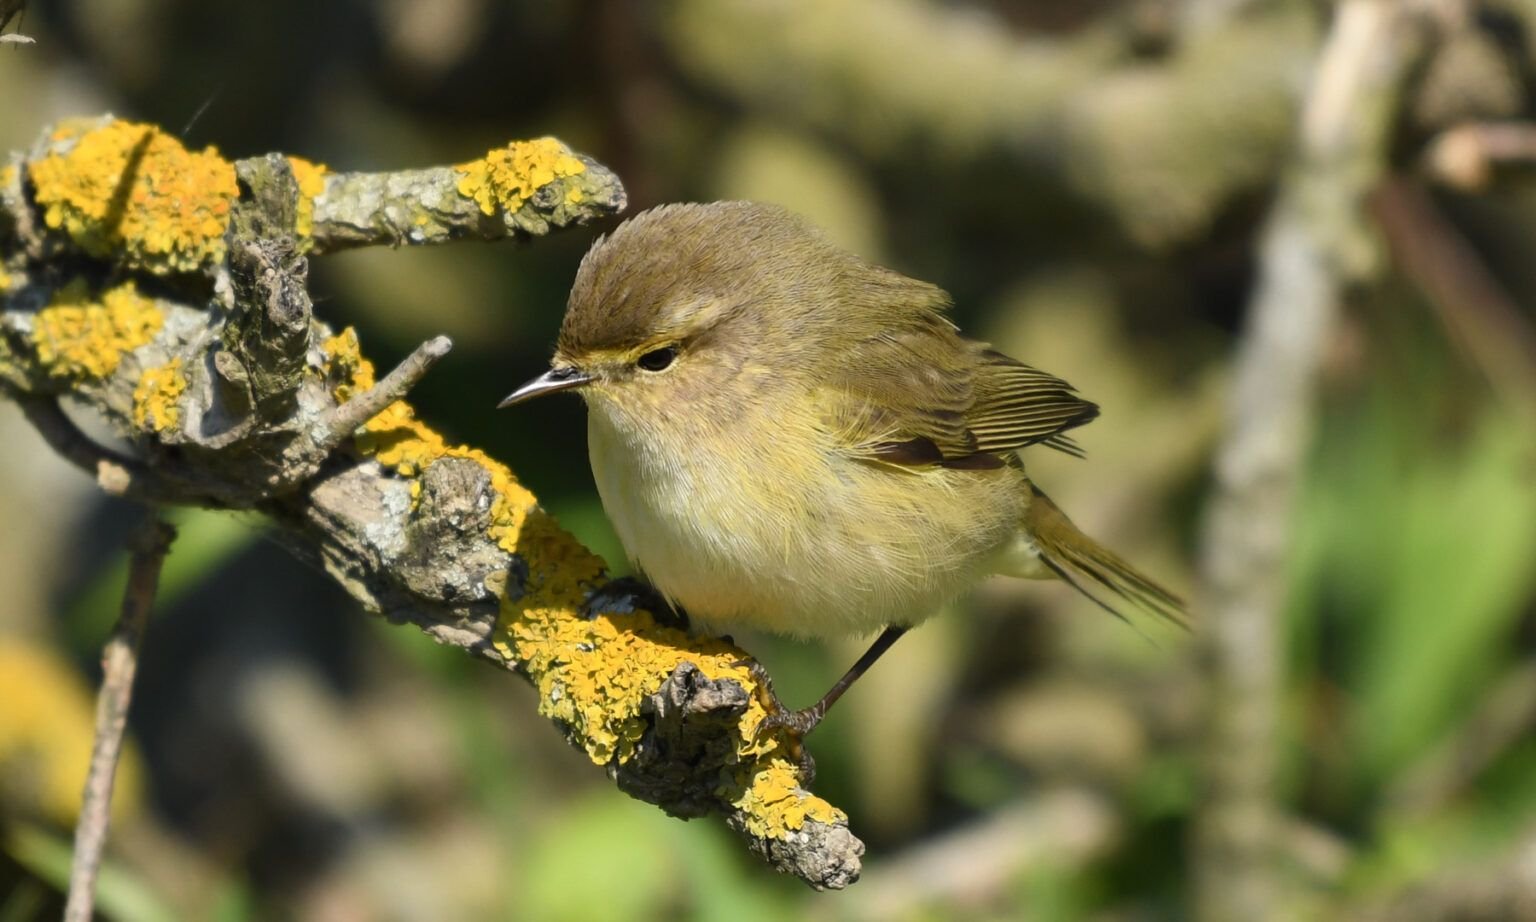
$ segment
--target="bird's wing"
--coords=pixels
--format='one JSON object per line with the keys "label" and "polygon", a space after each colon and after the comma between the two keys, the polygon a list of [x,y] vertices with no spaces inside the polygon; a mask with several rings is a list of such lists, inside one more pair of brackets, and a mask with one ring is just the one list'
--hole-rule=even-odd
{"label": "bird's wing", "polygon": [[1039,442],[1080,458],[1082,451],[1064,432],[1096,419],[1099,411],[1097,405],[1078,396],[1072,386],[1061,379],[977,343],[976,400],[966,415],[967,426],[977,438],[978,450],[989,452],[1006,452]]}
{"label": "bird's wing", "polygon": [[850,344],[839,367],[819,385],[829,427],[854,456],[902,466],[998,467],[1011,451],[1039,442],[1075,455],[1081,452],[1063,433],[1096,417],[1097,406],[1078,397],[1066,382],[962,337],[940,314],[925,312],[902,319],[879,334]]}

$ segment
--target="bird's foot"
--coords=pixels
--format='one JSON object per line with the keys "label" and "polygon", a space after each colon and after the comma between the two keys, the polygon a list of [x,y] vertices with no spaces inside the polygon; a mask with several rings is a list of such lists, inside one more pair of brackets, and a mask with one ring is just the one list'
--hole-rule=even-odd
{"label": "bird's foot", "polygon": [[771,678],[762,664],[753,659],[739,664],[748,667],[756,683],[756,695],[767,712],[755,731],[756,738],[761,739],[775,731],[782,731],[788,742],[787,754],[796,764],[801,786],[808,789],[813,782],[816,774],[815,762],[804,743],[804,737],[818,725],[824,714],[819,706],[796,710],[788,709],[778,697]]}
{"label": "bird's foot", "polygon": [[651,613],[658,624],[686,631],[690,628],[688,618],[684,611],[674,606],[653,586],[641,579],[626,575],[609,581],[589,595],[583,611],[588,619],[603,611],[631,612],[637,610],[644,610]]}

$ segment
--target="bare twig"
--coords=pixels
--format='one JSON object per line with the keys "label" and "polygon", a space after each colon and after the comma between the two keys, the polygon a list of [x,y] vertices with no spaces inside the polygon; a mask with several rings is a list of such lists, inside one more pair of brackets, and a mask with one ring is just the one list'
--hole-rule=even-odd
{"label": "bare twig", "polygon": [[1228,433],[1216,459],[1217,486],[1203,534],[1199,602],[1207,624],[1210,724],[1206,769],[1208,792],[1198,818],[1195,895],[1199,917],[1214,920],[1277,918],[1285,914],[1276,870],[1281,828],[1275,799],[1282,651],[1279,623],[1292,501],[1308,436],[1314,383],[1326,337],[1343,294],[1371,265],[1362,201],[1384,168],[1392,101],[1411,49],[1410,9],[1390,0],[1346,0],[1339,6],[1303,107],[1299,148],[1260,242],[1260,274],[1237,361],[1237,380]]}
{"label": "bare twig", "polygon": [[150,509],[131,541],[131,564],[120,618],[102,653],[103,677],[97,705],[96,736],[75,835],[75,845],[64,922],[88,922],[92,916],[96,879],[108,830],[112,792],[129,709],[138,656],[166,553],[174,536],[174,529],[160,519],[157,509]]}
{"label": "bare twig", "polygon": [[353,434],[356,429],[381,412],[392,403],[403,398],[421,380],[434,364],[451,350],[452,342],[447,336],[437,336],[419,346],[375,385],[331,410],[318,428],[313,438],[318,445],[332,451]]}
{"label": "bare twig", "polygon": [[1425,172],[1436,181],[1469,192],[1483,191],[1491,181],[1496,170],[1505,165],[1529,167],[1536,164],[1536,124],[1519,123],[1471,123],[1449,129],[1441,134],[1428,146],[1422,162]]}

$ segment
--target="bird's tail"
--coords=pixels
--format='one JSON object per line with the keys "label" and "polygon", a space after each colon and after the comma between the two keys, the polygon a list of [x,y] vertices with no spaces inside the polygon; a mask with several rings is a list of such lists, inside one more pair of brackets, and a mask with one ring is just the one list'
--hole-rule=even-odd
{"label": "bird's tail", "polygon": [[1180,598],[1134,568],[1120,557],[1081,532],[1052,500],[1031,483],[1031,501],[1024,520],[1028,554],[1032,559],[1014,571],[1016,575],[1027,576],[1055,575],[1119,619],[1129,620],[1113,601],[1118,599],[1187,629],[1189,624],[1186,606]]}

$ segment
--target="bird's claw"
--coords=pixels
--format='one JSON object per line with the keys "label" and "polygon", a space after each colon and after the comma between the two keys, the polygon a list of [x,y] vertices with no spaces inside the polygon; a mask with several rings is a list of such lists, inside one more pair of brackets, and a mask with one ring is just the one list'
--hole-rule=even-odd
{"label": "bird's claw", "polygon": [[689,623],[686,613],[674,605],[651,584],[636,577],[626,576],[612,579],[589,595],[582,612],[589,619],[604,611],[631,612],[642,609],[651,613],[658,624],[687,631]]}
{"label": "bird's claw", "polygon": [[767,713],[754,732],[757,739],[761,740],[775,731],[781,731],[787,743],[787,754],[796,764],[801,786],[808,789],[813,782],[816,774],[815,762],[804,743],[804,737],[820,722],[821,716],[816,707],[792,711],[782,703],[774,689],[771,678],[762,664],[754,660],[743,660],[736,664],[747,668],[755,681],[755,694]]}

